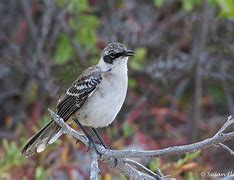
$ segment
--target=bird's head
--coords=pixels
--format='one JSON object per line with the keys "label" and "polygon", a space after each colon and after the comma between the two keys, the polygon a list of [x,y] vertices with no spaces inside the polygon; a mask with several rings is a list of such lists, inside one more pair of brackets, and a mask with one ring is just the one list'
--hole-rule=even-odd
{"label": "bird's head", "polygon": [[128,50],[124,44],[120,43],[111,43],[106,46],[103,51],[99,62],[100,67],[106,70],[111,70],[115,68],[121,67],[123,65],[127,66],[127,61],[129,56],[133,56],[134,55],[134,51],[130,50]]}

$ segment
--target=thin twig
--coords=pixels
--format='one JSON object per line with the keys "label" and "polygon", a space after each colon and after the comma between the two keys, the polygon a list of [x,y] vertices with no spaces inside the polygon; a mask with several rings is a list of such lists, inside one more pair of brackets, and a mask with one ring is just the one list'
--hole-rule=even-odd
{"label": "thin twig", "polygon": [[234,155],[234,151],[230,148],[222,143],[219,143],[219,146],[226,150],[232,155]]}
{"label": "thin twig", "polygon": [[30,8],[29,1],[27,0],[23,0],[22,3],[23,10],[26,18],[29,25],[30,32],[32,36],[32,38],[34,41],[35,42],[36,42],[38,31],[37,33],[37,29],[32,17],[31,18],[30,12]]}
{"label": "thin twig", "polygon": [[158,168],[157,170],[159,175],[162,177],[164,176],[160,169]]}
{"label": "thin twig", "polygon": [[163,175],[163,174],[159,168],[157,168],[157,173],[158,171],[159,176],[166,180],[177,180],[174,178],[170,177],[170,175]]}
{"label": "thin twig", "polygon": [[216,134],[216,136],[218,136],[224,132],[227,127],[234,123],[234,120],[231,115],[228,117],[228,119]]}
{"label": "thin twig", "polygon": [[162,178],[157,174],[152,171],[141,164],[133,160],[125,158],[124,161],[128,163],[133,165],[142,169],[149,174],[157,179],[161,180]]}
{"label": "thin twig", "polygon": [[226,133],[222,133],[228,126],[234,123],[234,120],[233,120],[230,115],[228,119],[225,123],[217,133],[212,137],[199,142],[187,145],[178,146],[170,147],[158,150],[141,151],[133,150],[109,150],[105,152],[105,154],[112,157],[125,158],[136,158],[155,157],[161,157],[168,156],[172,155],[183,154],[187,152],[194,152],[200,149],[203,149],[214,146],[218,144],[229,140],[234,139],[234,132]]}
{"label": "thin twig", "polygon": [[98,165],[98,159],[99,157],[96,151],[94,150],[92,150],[91,153],[91,164],[90,175],[90,179],[93,180],[98,180],[99,170],[100,172]]}
{"label": "thin twig", "polygon": [[158,150],[141,151],[133,150],[109,150],[105,152],[107,156],[122,158],[136,158],[155,157],[162,157],[174,155],[183,154],[187,152],[194,152],[200,149],[204,149],[210,147],[211,147],[221,142],[224,142],[228,140],[234,139],[234,132],[230,132],[232,133],[223,134],[219,136],[214,136],[211,138],[201,141],[200,142],[187,145],[180,146],[176,146],[162,149]]}
{"label": "thin twig", "polygon": [[200,29],[197,35],[197,38],[194,39],[193,47],[192,56],[196,61],[195,78],[195,90],[194,95],[193,110],[191,119],[188,124],[188,136],[190,141],[191,141],[196,137],[197,133],[197,123],[201,116],[201,101],[203,85],[202,86],[203,78],[203,74],[202,69],[203,63],[205,59],[204,55],[204,51],[207,39],[207,35],[209,31],[209,21],[210,9],[207,1],[204,1],[203,10],[202,20],[200,24]]}
{"label": "thin twig", "polygon": [[107,156],[103,153],[101,154],[100,160],[105,163],[113,169],[113,168],[120,172],[124,175],[130,179],[142,180],[147,179],[151,180],[155,179],[155,178],[151,176],[141,172],[134,168],[129,164],[125,162],[124,161],[123,159],[119,158],[115,158]]}
{"label": "thin twig", "polygon": [[43,13],[42,22],[41,30],[38,33],[38,35],[36,43],[36,48],[35,53],[33,57],[34,65],[35,66],[37,67],[40,62],[42,62],[43,58],[43,48],[45,44],[47,36],[48,36],[49,30],[51,26],[52,18],[53,13],[55,10],[52,5],[53,5],[51,1],[44,1],[45,7],[45,13]]}

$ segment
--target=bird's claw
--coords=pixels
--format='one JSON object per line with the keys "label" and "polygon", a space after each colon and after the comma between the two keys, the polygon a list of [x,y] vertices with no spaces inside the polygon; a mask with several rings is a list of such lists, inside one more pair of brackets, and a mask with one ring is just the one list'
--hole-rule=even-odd
{"label": "bird's claw", "polygon": [[87,149],[87,153],[91,148],[93,148],[99,156],[100,155],[102,154],[99,152],[95,143],[91,141],[89,141]]}
{"label": "bird's claw", "polygon": [[104,144],[101,145],[106,149],[110,149]]}
{"label": "bird's claw", "polygon": [[87,150],[86,149],[87,153],[91,148],[92,143],[89,139]]}

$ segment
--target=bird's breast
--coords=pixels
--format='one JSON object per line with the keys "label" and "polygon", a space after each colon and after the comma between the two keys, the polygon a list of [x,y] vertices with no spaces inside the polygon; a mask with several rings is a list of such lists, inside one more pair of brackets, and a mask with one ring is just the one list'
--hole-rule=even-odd
{"label": "bird's breast", "polygon": [[82,124],[82,125],[94,127],[103,127],[107,126],[114,120],[121,108],[125,99],[127,91],[127,86],[128,82],[127,71],[126,73],[120,74],[114,74],[108,73],[104,75],[102,81],[100,85],[95,91],[88,99],[80,109],[77,114],[79,119]]}

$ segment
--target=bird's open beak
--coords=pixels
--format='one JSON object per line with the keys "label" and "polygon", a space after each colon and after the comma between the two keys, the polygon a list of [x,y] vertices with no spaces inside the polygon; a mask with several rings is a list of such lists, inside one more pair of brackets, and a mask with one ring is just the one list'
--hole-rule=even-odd
{"label": "bird's open beak", "polygon": [[134,51],[130,50],[126,50],[124,54],[126,56],[134,56]]}

